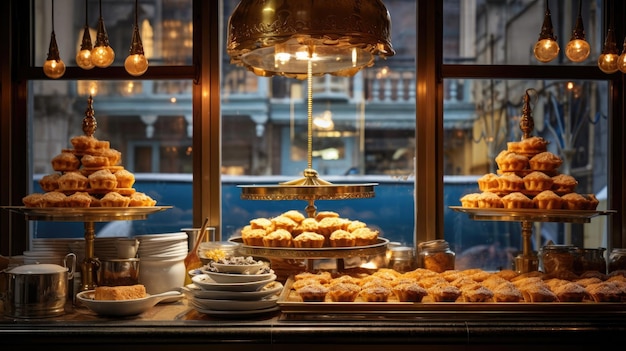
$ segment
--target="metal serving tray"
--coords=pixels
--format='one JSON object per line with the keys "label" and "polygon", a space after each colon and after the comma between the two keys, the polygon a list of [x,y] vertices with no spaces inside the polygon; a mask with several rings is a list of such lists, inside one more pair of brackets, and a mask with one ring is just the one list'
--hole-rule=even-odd
{"label": "metal serving tray", "polygon": [[547,222],[589,223],[591,218],[602,215],[616,214],[616,210],[606,210],[602,211],[594,210],[553,210],[531,209],[515,209],[493,208],[475,208],[456,206],[450,206],[449,208],[455,211],[460,212],[467,213],[471,219],[478,220],[516,221]]}
{"label": "metal serving tray", "polygon": [[66,207],[58,208],[51,207],[45,208],[18,206],[2,206],[1,208],[5,209],[25,215],[27,220],[58,221],[77,221],[94,222],[120,220],[142,220],[147,218],[151,214],[172,208],[172,206],[153,206],[121,207],[97,207],[75,208]]}
{"label": "metal serving tray", "polygon": [[343,258],[373,256],[387,253],[386,252],[389,240],[384,238],[378,238],[376,243],[372,245],[349,247],[334,247],[312,248],[276,247],[267,247],[244,245],[241,237],[230,238],[229,241],[240,244],[239,250],[245,255],[278,258],[303,259]]}

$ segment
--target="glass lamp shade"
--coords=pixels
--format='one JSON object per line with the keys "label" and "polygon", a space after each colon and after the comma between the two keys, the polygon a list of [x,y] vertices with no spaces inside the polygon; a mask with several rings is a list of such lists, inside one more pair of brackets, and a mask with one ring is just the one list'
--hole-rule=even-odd
{"label": "glass lamp shade", "polygon": [[279,75],[301,79],[307,78],[308,60],[312,61],[312,75],[318,76],[326,73],[339,76],[352,76],[363,68],[372,66],[375,56],[387,57],[395,54],[390,41],[391,20],[388,12],[381,0],[356,1],[352,0],[324,0],[308,1],[274,0],[259,1],[255,0],[242,0],[237,6],[230,17],[228,25],[227,52],[231,58],[231,63],[245,67],[259,76],[268,76]]}
{"label": "glass lamp shade", "polygon": [[131,75],[135,76],[139,76],[143,74],[147,71],[149,65],[146,57],[142,54],[132,54],[127,57],[125,61],[124,66],[127,72]]}
{"label": "glass lamp shade", "polygon": [[557,57],[560,51],[560,47],[556,41],[550,38],[545,38],[547,39],[542,39],[538,41],[535,45],[534,50],[534,57],[541,62],[546,63],[551,61]]}
{"label": "glass lamp shade", "polygon": [[582,62],[587,59],[590,53],[590,45],[586,40],[582,39],[573,39],[568,42],[566,48],[565,53],[568,58],[573,62]]}
{"label": "glass lamp shade", "polygon": [[616,63],[617,65],[618,70],[623,73],[626,73],[626,49],[618,58]]}
{"label": "glass lamp shade", "polygon": [[75,58],[77,65],[81,68],[87,70],[91,69],[95,67],[95,65],[92,61],[91,56],[91,50],[80,50],[77,54]]}
{"label": "glass lamp shade", "polygon": [[601,54],[598,59],[598,67],[605,73],[610,74],[616,72],[618,69],[618,55],[613,53],[610,53],[606,54]]}
{"label": "glass lamp shade", "polygon": [[94,65],[101,68],[105,68],[109,66],[113,63],[115,58],[115,54],[112,48],[108,46],[97,46],[92,49],[91,54],[91,59]]}
{"label": "glass lamp shade", "polygon": [[43,68],[44,74],[50,78],[55,79],[59,78],[64,75],[66,68],[64,62],[60,59],[49,59],[44,62]]}

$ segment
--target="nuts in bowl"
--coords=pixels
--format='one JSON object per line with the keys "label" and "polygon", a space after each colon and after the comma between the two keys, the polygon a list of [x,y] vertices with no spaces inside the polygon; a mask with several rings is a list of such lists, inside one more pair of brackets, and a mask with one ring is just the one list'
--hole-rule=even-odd
{"label": "nuts in bowl", "polygon": [[252,275],[259,274],[264,274],[269,272],[269,266],[265,261],[257,260],[250,256],[245,257],[241,256],[231,256],[233,257],[228,257],[215,261],[209,263],[205,269],[208,271],[217,273],[240,274]]}

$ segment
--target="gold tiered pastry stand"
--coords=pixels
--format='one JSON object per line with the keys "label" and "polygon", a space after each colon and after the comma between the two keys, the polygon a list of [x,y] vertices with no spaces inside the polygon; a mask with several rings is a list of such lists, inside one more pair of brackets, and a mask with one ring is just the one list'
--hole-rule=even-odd
{"label": "gold tiered pastry stand", "polygon": [[[456,206],[450,206],[452,210],[467,213],[471,219],[476,220],[503,221],[512,221],[521,222],[522,248],[522,253],[515,257],[514,265],[517,272],[525,273],[539,270],[539,263],[537,254],[532,248],[532,234],[534,222],[590,223],[591,218],[601,215],[605,215],[617,213],[613,210],[598,211],[594,210],[554,210],[532,209],[476,208]],[[519,125],[523,134],[522,140],[530,137],[534,127],[534,121],[531,113],[530,102],[530,96],[527,90],[524,96],[524,103],[522,111],[522,115]]]}
{"label": "gold tiered pastry stand", "polygon": [[[16,206],[2,206],[2,208],[25,215],[26,220],[56,221],[75,222],[84,222],[85,256],[81,266],[81,290],[93,290],[97,284],[97,276],[100,263],[98,259],[95,255],[94,243],[95,239],[95,222],[105,222],[119,220],[143,220],[147,219],[148,215],[172,208],[172,206],[118,207],[100,207],[70,208],[64,207],[52,208]],[[88,104],[82,123],[83,132],[88,136],[93,136],[97,126],[93,108],[93,98],[89,95]]]}

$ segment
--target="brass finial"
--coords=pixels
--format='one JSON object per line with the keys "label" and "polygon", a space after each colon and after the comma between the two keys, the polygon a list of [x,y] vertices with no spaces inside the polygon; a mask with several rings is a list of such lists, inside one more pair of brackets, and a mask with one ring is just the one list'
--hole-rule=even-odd
{"label": "brass finial", "polygon": [[91,95],[88,98],[88,105],[82,123],[82,128],[85,135],[89,136],[93,136],[97,127],[97,122],[95,118],[95,115],[93,107],[93,99]]}
{"label": "brass finial", "polygon": [[532,111],[530,105],[530,99],[529,90],[526,90],[524,97],[523,96],[524,104],[522,110],[522,114],[519,125],[521,130],[523,133],[522,140],[530,137],[532,132],[534,128],[534,121],[532,115]]}

